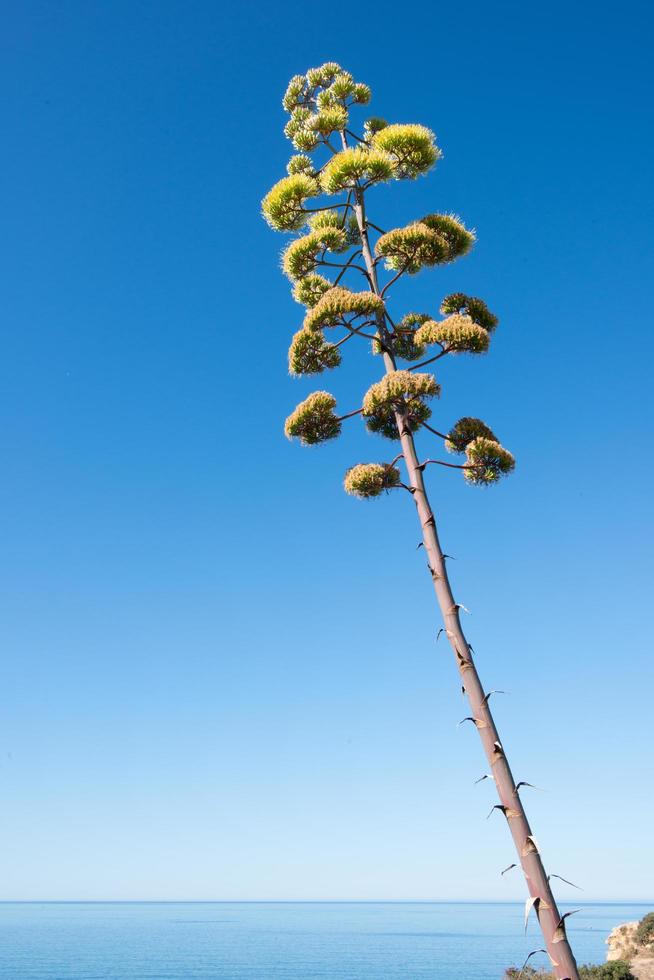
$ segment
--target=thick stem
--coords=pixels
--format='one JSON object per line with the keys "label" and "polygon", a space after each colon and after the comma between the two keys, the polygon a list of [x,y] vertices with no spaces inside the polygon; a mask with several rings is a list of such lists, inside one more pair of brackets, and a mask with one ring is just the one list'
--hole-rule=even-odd
{"label": "thick stem", "polygon": [[[397,411],[396,418],[409,483],[420,522],[432,580],[443,618],[446,634],[454,651],[463,687],[470,703],[472,715],[493,775],[498,794],[519,858],[557,980],[579,980],[577,966],[536,844],[510,768],[468,643],[461,627],[458,605],[455,601],[448,577],[445,560],[439,541],[434,515],[429,502],[412,434],[402,412]],[[372,289],[377,295],[381,295],[368,237],[363,190],[356,190],[354,207],[362,243],[362,252]],[[380,314],[377,319],[381,342],[389,339],[384,315]],[[382,351],[387,374],[396,370],[394,357],[387,351]]]}

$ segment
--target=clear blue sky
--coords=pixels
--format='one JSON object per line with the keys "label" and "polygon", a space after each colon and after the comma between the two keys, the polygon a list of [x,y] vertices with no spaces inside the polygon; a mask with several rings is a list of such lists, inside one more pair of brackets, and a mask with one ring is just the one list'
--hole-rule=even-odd
{"label": "clear blue sky", "polygon": [[[259,199],[282,173],[289,151],[280,99],[289,75],[334,58],[374,88],[373,113],[434,128],[445,156],[430,179],[376,190],[370,216],[387,227],[431,210],[455,211],[478,231],[474,255],[445,271],[424,273],[394,293],[398,309],[435,309],[444,293],[458,288],[483,296],[502,318],[488,358],[458,360],[438,374],[444,390],[437,417],[444,427],[464,413],[486,417],[519,459],[515,476],[490,492],[467,488],[457,474],[431,473],[434,500],[459,599],[473,612],[467,624],[485,683],[511,692],[494,706],[516,775],[548,789],[526,799],[549,869],[585,886],[585,898],[653,899],[651,415],[651,14],[646,4],[375,4],[370,15],[343,3],[221,6],[211,2],[25,2],[5,10],[1,55],[2,153],[1,561],[3,898],[522,898],[523,882],[498,878],[514,857],[502,819],[484,819],[494,800],[490,783],[472,785],[486,767],[473,731],[455,724],[465,712],[451,655],[435,638],[438,622],[411,504],[401,496],[364,505],[342,494],[341,474],[352,462],[383,457],[386,446],[353,423],[339,443],[304,452],[282,438],[282,419],[316,383],[288,379],[285,351],[302,315],[277,267],[282,241],[259,218]],[[352,408],[379,366],[362,354],[325,384]]]}

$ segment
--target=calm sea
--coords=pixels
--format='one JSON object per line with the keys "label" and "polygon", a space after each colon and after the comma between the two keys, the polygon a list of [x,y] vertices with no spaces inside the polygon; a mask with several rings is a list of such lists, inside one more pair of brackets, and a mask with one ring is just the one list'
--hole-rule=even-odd
{"label": "calm sea", "polygon": [[[460,980],[499,980],[506,965],[521,964],[529,950],[541,946],[535,922],[524,937],[522,904],[503,903],[0,903],[0,977],[4,980],[240,980]],[[652,906],[619,904],[587,904],[581,913],[568,920],[571,939],[580,962],[602,962],[605,958],[605,937],[616,924],[642,917]],[[547,962],[542,955],[532,962]]]}

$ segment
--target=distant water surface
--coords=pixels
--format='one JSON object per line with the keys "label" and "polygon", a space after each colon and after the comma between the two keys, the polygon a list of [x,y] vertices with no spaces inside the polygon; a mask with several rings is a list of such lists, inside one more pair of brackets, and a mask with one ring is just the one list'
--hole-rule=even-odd
{"label": "distant water surface", "polygon": [[[4,980],[302,980],[486,980],[499,980],[507,965],[521,964],[529,951],[541,945],[535,921],[524,936],[523,905],[511,903],[0,903],[0,977]],[[652,905],[586,904],[582,912],[568,920],[570,936],[579,962],[603,962],[606,953],[605,938],[616,924],[642,917]],[[542,954],[532,962],[546,964]]]}

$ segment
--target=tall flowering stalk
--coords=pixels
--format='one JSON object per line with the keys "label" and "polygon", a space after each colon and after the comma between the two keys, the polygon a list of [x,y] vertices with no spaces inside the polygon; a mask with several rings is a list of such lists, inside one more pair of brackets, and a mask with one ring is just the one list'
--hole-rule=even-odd
{"label": "tall flowering stalk", "polygon": [[[369,118],[358,135],[350,127],[351,109],[370,102],[371,90],[332,62],[291,79],[282,103],[290,117],[284,131],[298,152],[289,161],[285,175],[262,200],[263,216],[275,230],[297,233],[283,251],[282,268],[293,284],[293,297],[307,309],[301,329],[292,337],[288,366],[292,375],[314,375],[340,366],[345,344],[365,338],[384,365],[385,375],[368,389],[358,409],[338,415],[335,397],[323,390],[309,395],[286,420],[286,435],[308,446],[338,437],[344,421],[361,415],[368,430],[400,445],[391,461],[359,463],[345,472],[345,491],[365,500],[398,488],[409,492],[417,509],[429,571],[471,713],[469,719],[478,731],[500,801],[497,807],[506,819],[530,893],[525,912],[536,911],[557,980],[578,980],[577,967],[551,887],[520,796],[521,783],[515,784],[489,705],[490,693],[485,693],[461,625],[423,476],[429,464],[460,470],[468,484],[489,486],[514,469],[514,458],[482,420],[464,416],[445,434],[430,425],[432,401],[440,396],[440,386],[433,375],[420,369],[448,355],[486,353],[498,320],[481,299],[456,292],[443,298],[438,316],[408,312],[399,317],[389,309],[389,290],[398,279],[426,268],[448,264],[470,252],[476,238],[455,215],[435,213],[422,216],[403,227],[385,231],[372,222],[367,211],[367,191],[391,180],[413,180],[432,169],[441,155],[432,132],[420,124],[389,124],[380,118]],[[425,429],[461,462],[418,457],[413,434]],[[349,288],[356,279],[361,289]]]}

